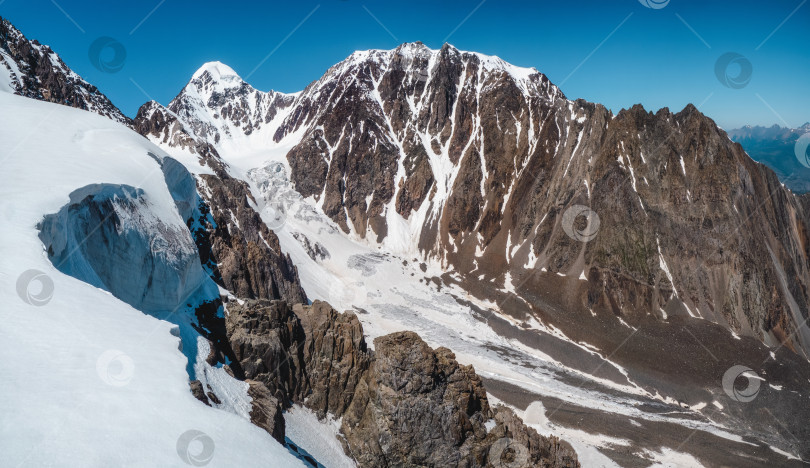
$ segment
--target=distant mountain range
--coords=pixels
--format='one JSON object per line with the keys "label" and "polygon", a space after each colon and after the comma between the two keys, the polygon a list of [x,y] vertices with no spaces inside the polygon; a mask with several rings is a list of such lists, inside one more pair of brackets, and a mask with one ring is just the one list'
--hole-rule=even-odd
{"label": "distant mountain range", "polygon": [[806,167],[800,163],[795,153],[796,142],[802,135],[810,133],[810,121],[798,128],[787,128],[776,125],[770,127],[756,126],[746,126],[728,131],[729,137],[734,141],[740,143],[752,159],[767,165],[775,171],[781,181],[795,193],[805,193],[810,192],[810,168]]}

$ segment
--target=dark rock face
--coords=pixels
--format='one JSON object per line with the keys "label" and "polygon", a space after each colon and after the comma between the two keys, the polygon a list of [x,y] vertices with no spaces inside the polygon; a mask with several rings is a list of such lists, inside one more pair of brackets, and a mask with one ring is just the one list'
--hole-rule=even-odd
{"label": "dark rock face", "polygon": [[248,381],[249,386],[248,393],[252,400],[252,408],[250,414],[251,422],[259,427],[263,428],[269,433],[278,441],[284,445],[285,423],[282,412],[282,404],[278,399],[272,396],[266,385],[260,382],[252,381]]}
{"label": "dark rock face", "polygon": [[[489,406],[483,385],[471,366],[460,366],[451,351],[445,348],[433,350],[413,332],[399,332],[376,339],[373,364],[360,383],[351,405],[344,415],[341,430],[345,436],[347,451],[362,466],[514,466],[526,467],[535,466],[579,466],[575,453],[554,437],[546,438],[527,427],[509,410],[503,407],[493,409]],[[495,423],[489,431],[484,423],[490,419]]]}
{"label": "dark rock face", "polygon": [[201,190],[215,222],[215,227],[207,233],[213,257],[217,259],[219,276],[224,287],[240,298],[283,299],[292,302],[306,302],[306,296],[300,284],[297,271],[288,255],[283,254],[277,237],[261,220],[260,215],[248,204],[253,198],[245,182],[226,176],[200,175],[200,183],[206,188]]}
{"label": "dark rock face", "polygon": [[344,448],[361,466],[511,466],[578,467],[577,457],[572,449],[554,437],[544,437],[527,427],[507,407],[490,408],[482,382],[471,366],[459,366],[452,352],[443,347],[433,351],[413,332],[396,333],[375,340],[375,353],[367,351],[361,324],[353,313],[339,313],[325,303],[317,301],[310,306],[296,305],[291,309],[284,301],[261,301],[228,305],[227,324],[232,348],[249,381],[254,403],[251,419],[283,441],[283,426],[270,417],[280,414],[278,404],[302,403],[322,417],[327,414],[344,419],[340,430],[345,437]]}
{"label": "dark rock face", "polygon": [[303,347],[306,337],[300,322],[285,301],[248,301],[243,305],[232,303],[227,304],[226,322],[229,340],[235,356],[247,379],[260,382],[266,387],[271,395],[287,406],[299,396],[304,394],[309,385],[303,355]]}
{"label": "dark rock face", "polygon": [[307,393],[300,395],[307,406],[323,418],[328,412],[338,418],[342,416],[351,403],[363,374],[368,368],[371,359],[364,339],[362,326],[355,314],[351,312],[339,313],[325,302],[315,301],[311,306],[296,304],[293,308],[293,312],[298,318],[306,336],[303,348],[303,355],[309,382],[309,387]]}
{"label": "dark rock face", "polygon": [[[7,56],[0,54],[0,73],[9,73],[14,93],[27,97],[91,111],[127,125],[131,125],[131,120],[115,107],[103,93],[73,72],[50,47],[40,44],[37,40],[30,41],[7,20],[0,17],[0,48]],[[9,58],[12,63],[8,63]]]}
{"label": "dark rock face", "polygon": [[259,300],[241,304],[229,303],[226,320],[229,340],[235,356],[246,378],[263,383],[275,397],[288,407],[292,402],[304,402],[322,417],[328,412],[339,418],[349,404],[360,376],[368,368],[368,356],[361,325],[353,313],[340,314],[325,303],[318,301],[309,306],[299,304],[290,309],[288,302]]}

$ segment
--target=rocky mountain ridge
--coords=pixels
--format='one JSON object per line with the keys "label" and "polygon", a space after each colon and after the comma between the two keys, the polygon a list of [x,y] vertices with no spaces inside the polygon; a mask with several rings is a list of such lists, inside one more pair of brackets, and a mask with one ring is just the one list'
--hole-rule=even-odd
{"label": "rocky mountain ridge", "polygon": [[6,19],[0,17],[0,85],[8,87],[11,91],[22,96],[65,105],[91,111],[127,125],[131,122],[105,95],[70,69],[50,47],[40,44],[37,40],[30,41]]}
{"label": "rocky mountain ridge", "polygon": [[[769,170],[753,162],[716,124],[691,105],[675,115],[666,108],[651,114],[638,105],[614,115],[601,105],[567,99],[545,76],[534,70],[514,67],[494,57],[460,51],[448,45],[437,51],[415,42],[390,51],[356,52],[298,94],[258,93],[229,71],[218,75],[219,65],[205,65],[163,113],[177,115],[189,135],[217,147],[227,161],[237,148],[283,148],[294,186],[303,197],[313,197],[320,209],[349,234],[370,238],[389,248],[408,246],[408,253],[438,260],[447,268],[497,282],[508,291],[516,280],[539,270],[584,277],[589,283],[580,306],[604,310],[628,320],[653,313],[663,320],[672,313],[706,318],[770,344],[783,344],[801,353],[810,341],[804,322],[809,299],[808,247],[802,239],[809,220],[800,200],[782,188]],[[564,213],[580,204],[598,214],[601,224],[594,241],[580,242],[566,234]],[[175,134],[164,129],[159,141],[171,147]],[[201,107],[199,89],[210,90]],[[215,75],[227,77],[226,83],[214,84]],[[754,239],[770,239],[765,246]],[[157,104],[147,105],[154,115]]]}

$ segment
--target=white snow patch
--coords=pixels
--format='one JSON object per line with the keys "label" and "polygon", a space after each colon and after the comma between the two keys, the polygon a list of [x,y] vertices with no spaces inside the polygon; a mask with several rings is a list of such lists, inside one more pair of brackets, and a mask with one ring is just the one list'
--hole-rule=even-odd
{"label": "white snow patch", "polygon": [[340,440],[343,436],[340,432],[341,421],[334,419],[329,415],[321,421],[314,412],[296,403],[291,408],[284,412],[284,418],[286,425],[285,435],[297,446],[305,450],[320,463],[330,467],[345,468],[354,468],[356,463],[344,453]]}

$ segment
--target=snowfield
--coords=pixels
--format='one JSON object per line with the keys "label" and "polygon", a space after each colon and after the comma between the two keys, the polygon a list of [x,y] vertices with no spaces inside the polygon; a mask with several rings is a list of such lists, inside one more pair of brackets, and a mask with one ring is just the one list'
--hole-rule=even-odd
{"label": "snowfield", "polygon": [[[0,177],[0,243],[3,247],[0,264],[0,373],[1,412],[0,443],[4,466],[186,466],[208,462],[208,466],[303,466],[288,450],[242,416],[203,405],[189,392],[186,356],[179,350],[178,326],[138,311],[107,292],[59,272],[44,253],[36,225],[46,214],[58,212],[69,200],[68,195],[76,189],[95,183],[124,184],[143,189],[156,206],[155,216],[171,226],[183,225],[156,161],[147,152],[164,156],[164,152],[124,126],[88,112],[0,92],[0,162],[4,165]],[[24,275],[29,269],[42,272]]]}

